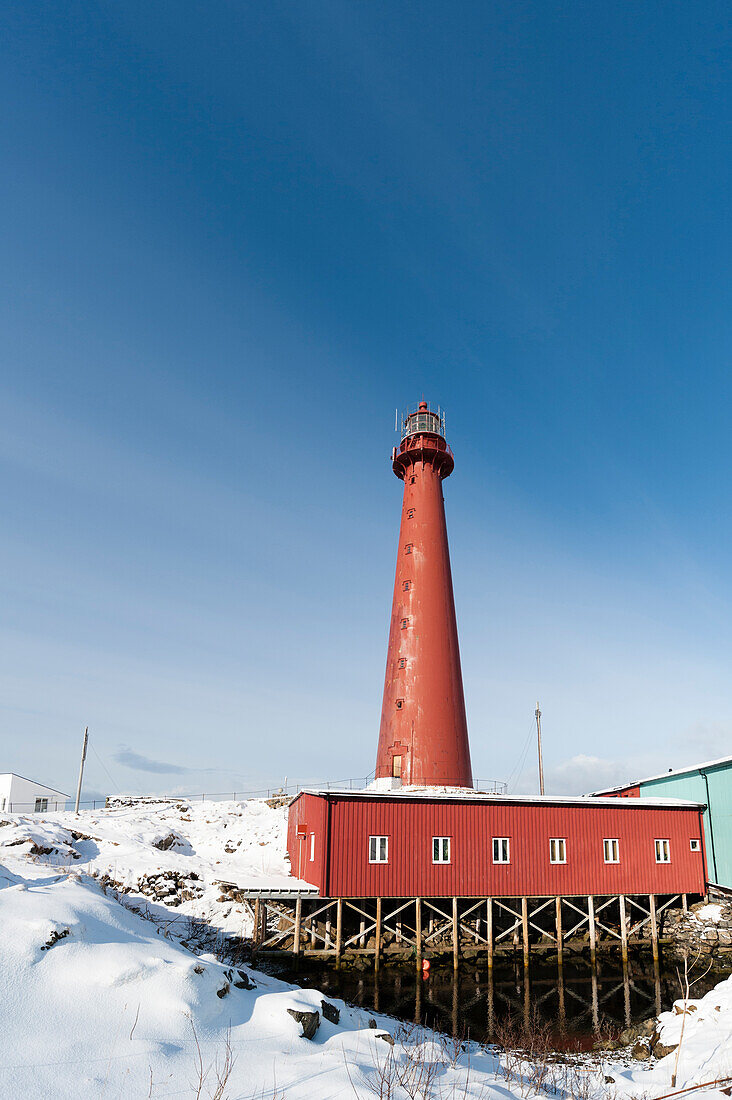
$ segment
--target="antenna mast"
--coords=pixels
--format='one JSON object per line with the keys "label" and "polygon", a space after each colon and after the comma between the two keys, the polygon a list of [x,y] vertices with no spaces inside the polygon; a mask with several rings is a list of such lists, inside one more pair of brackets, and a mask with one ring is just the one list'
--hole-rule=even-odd
{"label": "antenna mast", "polygon": [[542,747],[541,724],[541,712],[539,707],[539,703],[537,700],[535,714],[537,729],[538,759],[539,779],[540,795],[544,795],[544,783],[543,762]]}

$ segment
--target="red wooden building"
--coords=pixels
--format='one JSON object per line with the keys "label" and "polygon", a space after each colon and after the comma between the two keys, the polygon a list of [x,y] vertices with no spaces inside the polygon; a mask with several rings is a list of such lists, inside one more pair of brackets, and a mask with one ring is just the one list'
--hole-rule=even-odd
{"label": "red wooden building", "polygon": [[706,874],[701,804],[659,799],[516,797],[423,790],[398,792],[346,791],[304,791],[292,802],[289,815],[288,850],[293,876],[317,887],[322,898],[496,897],[646,894],[705,894]]}

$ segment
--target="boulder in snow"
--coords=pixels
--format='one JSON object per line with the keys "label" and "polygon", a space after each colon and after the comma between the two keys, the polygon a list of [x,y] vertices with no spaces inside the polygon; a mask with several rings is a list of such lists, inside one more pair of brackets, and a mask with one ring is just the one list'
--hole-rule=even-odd
{"label": "boulder in snow", "polygon": [[340,1017],[340,1013],[338,1009],[323,998],[321,1001],[322,1014],[324,1019],[336,1025],[339,1023]]}
{"label": "boulder in snow", "polygon": [[320,1025],[320,1014],[316,1011],[302,1011],[288,1008],[287,1012],[298,1022],[302,1024],[302,1036],[309,1040],[313,1039]]}

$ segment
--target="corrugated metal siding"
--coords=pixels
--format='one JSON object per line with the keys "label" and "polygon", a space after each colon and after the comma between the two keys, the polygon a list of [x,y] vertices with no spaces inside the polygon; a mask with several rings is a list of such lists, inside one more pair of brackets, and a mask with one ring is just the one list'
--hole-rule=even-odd
{"label": "corrugated metal siding", "polygon": [[640,797],[640,785],[632,785],[622,789],[603,792],[603,796],[608,797],[620,797],[624,798],[631,797]]}
{"label": "corrugated metal siding", "polygon": [[[301,794],[289,807],[287,848],[293,876],[318,887],[322,890],[324,885],[325,853],[327,841],[326,830],[327,805],[324,799],[308,794]],[[315,860],[310,860],[310,833],[315,833]],[[301,842],[297,833],[302,827],[307,833]]]}
{"label": "corrugated metal siding", "polygon": [[641,783],[642,793],[651,796],[692,799],[709,805],[704,817],[704,825],[708,867],[710,879],[722,885],[732,887],[732,765],[728,764],[706,769],[708,789],[703,774],[697,771]]}
{"label": "corrugated metal siding", "polygon": [[[689,809],[662,809],[624,802],[623,807],[585,806],[504,805],[493,803],[342,799],[332,795],[329,896],[363,897],[464,896],[535,896],[630,893],[703,893],[705,888],[703,854],[690,852],[690,838],[699,836],[699,812]],[[389,835],[389,863],[384,865],[368,863],[368,836]],[[450,865],[434,865],[431,860],[433,835],[452,837]],[[492,864],[492,837],[505,835],[511,839],[511,864]],[[567,838],[567,864],[553,866],[549,861],[549,838]],[[620,863],[614,866],[603,863],[603,838],[620,839]],[[654,839],[667,837],[671,843],[671,864],[655,863]]]}

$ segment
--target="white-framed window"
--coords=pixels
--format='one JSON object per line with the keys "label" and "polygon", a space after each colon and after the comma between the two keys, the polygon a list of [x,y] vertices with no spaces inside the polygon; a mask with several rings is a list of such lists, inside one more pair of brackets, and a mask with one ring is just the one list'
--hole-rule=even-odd
{"label": "white-framed window", "polygon": [[449,864],[451,861],[451,837],[432,837],[432,862],[435,864]]}
{"label": "white-framed window", "polygon": [[655,839],[655,858],[657,863],[670,863],[670,843],[669,839]]}
{"label": "white-framed window", "polygon": [[35,812],[46,812],[48,809],[48,798],[35,798]]}
{"label": "white-framed window", "polygon": [[315,832],[310,833],[310,840],[309,861],[315,861]]}
{"label": "white-framed window", "polygon": [[610,864],[619,863],[619,840],[615,838],[607,838],[603,840],[603,850],[604,862]]}
{"label": "white-framed window", "polygon": [[693,852],[699,852],[701,849],[701,842],[699,838],[690,838],[690,850]]}
{"label": "white-framed window", "polygon": [[566,838],[550,838],[549,844],[550,864],[566,864]]}
{"label": "white-framed window", "polygon": [[492,841],[493,859],[493,864],[505,864],[510,863],[510,838],[506,837],[493,837]]}
{"label": "white-framed window", "polygon": [[369,863],[388,863],[388,836],[369,836]]}

